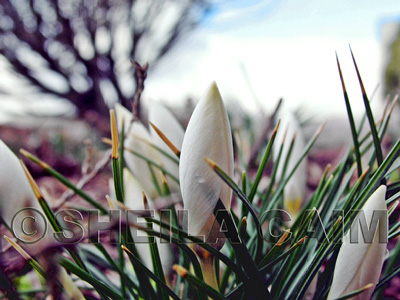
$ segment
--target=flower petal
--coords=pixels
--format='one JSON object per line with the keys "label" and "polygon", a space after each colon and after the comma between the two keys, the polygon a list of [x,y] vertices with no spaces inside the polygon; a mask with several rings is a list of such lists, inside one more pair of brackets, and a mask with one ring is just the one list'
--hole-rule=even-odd
{"label": "flower petal", "polygon": [[[129,208],[135,210],[142,210],[144,209],[143,198],[143,194],[144,190],[137,179],[135,177],[127,168],[124,168],[123,172],[124,186],[124,198],[125,202],[124,204]],[[149,201],[149,206],[152,207],[152,201]]]}
{"label": "flower petal", "polygon": [[125,141],[125,145],[128,149],[123,152],[124,154],[125,161],[131,172],[136,176],[147,195],[154,199],[156,198],[157,194],[151,171],[152,169],[160,185],[161,183],[158,174],[158,169],[149,165],[147,161],[135,155],[128,150],[131,149],[158,164],[161,164],[159,154],[156,150],[147,143],[142,140],[144,140],[151,143],[151,137],[146,127],[141,122],[132,122],[129,133]]}
{"label": "flower petal", "polygon": [[[143,189],[138,181],[132,174],[129,170],[125,168],[124,171],[124,185],[125,205],[129,208],[133,210],[144,210],[143,197]],[[167,243],[161,243],[159,238],[155,238],[159,252],[163,269],[166,274],[170,272],[173,262],[173,254],[170,245]],[[141,258],[146,266],[150,269],[153,270],[152,258],[148,243],[136,243],[135,245]],[[145,235],[142,231],[138,231],[132,228],[132,233],[134,232],[141,236]],[[153,224],[153,229],[158,232],[160,232],[160,228],[157,224]],[[150,209],[152,209],[154,205],[150,198],[148,202]],[[156,212],[155,218],[160,218]]]}
{"label": "flower petal", "polygon": [[115,103],[115,110],[116,114],[118,131],[120,132],[122,127],[122,124],[124,124],[124,128],[125,134],[129,129],[129,127],[132,121],[133,117],[131,112],[123,106],[121,104],[117,103],[116,105]]}
{"label": "flower petal", "polygon": [[228,116],[216,84],[214,81],[196,107],[191,117],[184,137],[181,154],[179,171],[182,195],[185,209],[189,211],[189,233],[193,235],[208,232],[204,227],[211,216],[219,197],[227,208],[230,208],[231,191],[214,172],[205,161],[204,158],[208,157],[220,166],[228,175],[233,176],[233,150],[231,132]]}
{"label": "flower petal", "polygon": [[0,173],[0,213],[7,224],[10,225],[13,217],[21,208],[28,207],[33,207],[41,209],[29,183],[27,178],[17,157],[1,139],[0,141],[0,166],[1,164]]}
{"label": "flower petal", "polygon": [[[358,243],[350,243],[349,237],[350,231],[345,236],[337,258],[332,285],[328,296],[328,300],[335,299],[356,290],[361,288],[366,285],[371,283],[375,286],[378,282],[380,276],[383,263],[386,253],[387,243],[379,243],[379,230],[377,230],[372,243],[366,243],[360,233]],[[386,186],[380,186],[370,197],[364,205],[363,209],[368,225],[375,210],[387,210],[385,202]],[[370,299],[373,292],[374,288],[370,288],[352,299]]]}
{"label": "flower petal", "polygon": [[[24,247],[30,254],[35,255],[40,252],[42,248],[50,241],[54,241],[51,230],[46,230],[47,220],[43,219],[43,215],[42,210],[23,169],[21,164],[17,157],[1,139],[0,141],[0,213],[6,224],[10,226],[13,219],[18,213],[18,219],[14,219],[18,222],[24,217],[31,216],[35,218],[30,222],[26,222],[23,229],[19,226],[13,226],[13,234],[21,238],[26,241],[40,241],[40,243],[25,244]],[[31,209],[23,211],[22,208],[33,208],[42,213],[42,215],[38,216],[39,212],[35,212]],[[26,232],[33,233],[36,229],[37,233],[29,236]],[[43,239],[39,238],[44,234]],[[0,251],[2,250],[0,246]]]}

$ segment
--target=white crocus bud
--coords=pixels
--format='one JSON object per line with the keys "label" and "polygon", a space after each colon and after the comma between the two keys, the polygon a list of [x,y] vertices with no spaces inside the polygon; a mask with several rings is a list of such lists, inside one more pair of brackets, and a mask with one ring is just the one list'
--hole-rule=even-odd
{"label": "white crocus bud", "polygon": [[[176,156],[163,141],[158,136],[155,132],[151,132],[139,121],[132,122],[132,113],[119,104],[115,106],[119,131],[122,129],[122,120],[124,120],[124,130],[126,134],[124,157],[126,163],[130,170],[136,177],[145,190],[146,194],[155,199],[158,195],[154,180],[157,180],[157,184],[161,187],[161,182],[158,174],[159,168],[150,165],[147,161],[135,154],[131,153],[132,150],[164,168],[178,179],[178,165],[169,158],[167,158],[151,145],[157,146],[173,156]],[[180,149],[182,142],[184,133],[182,128],[175,118],[166,108],[159,104],[152,102],[149,115],[149,121],[156,125],[167,137],[174,145]],[[173,192],[179,190],[179,185],[172,179],[167,182]]]}
{"label": "white crocus bud", "polygon": [[181,153],[179,170],[182,196],[184,204],[184,209],[188,211],[189,225],[189,233],[193,235],[207,235],[210,228],[206,228],[205,224],[210,225],[208,221],[213,214],[218,199],[221,199],[226,208],[230,209],[231,194],[231,190],[216,174],[207,163],[204,158],[208,157],[226,172],[229,176],[233,177],[233,149],[230,125],[227,113],[215,82],[213,82],[203,97],[197,105],[190,119],[183,141]]}
{"label": "white crocus bud", "polygon": [[115,110],[117,122],[118,131],[120,132],[122,128],[122,125],[124,125],[124,130],[126,134],[129,129],[132,122],[133,116],[131,112],[123,106],[121,104],[117,103],[116,105],[115,103]]}
{"label": "white crocus bud", "polygon": [[116,113],[118,130],[121,131],[122,125],[124,123],[125,141],[124,159],[131,172],[136,176],[146,192],[150,197],[155,198],[157,194],[154,180],[157,180],[159,185],[161,182],[157,176],[153,176],[152,174],[158,174],[158,169],[150,164],[145,160],[137,155],[130,152],[134,150],[137,154],[141,155],[157,164],[162,165],[158,151],[151,146],[153,141],[147,128],[139,121],[132,122],[133,117],[131,112],[118,103],[115,107]]}
{"label": "white crocus bud", "polygon": [[[219,226],[213,226],[215,218],[213,213],[219,198],[227,209],[230,209],[231,195],[231,190],[215,173],[205,160],[205,157],[209,158],[225,171],[229,176],[233,177],[233,149],[230,124],[226,110],[215,82],[214,81],[197,105],[191,117],[184,138],[180,158],[179,173],[184,209],[188,211],[188,232],[192,235],[203,235],[206,239],[219,233],[213,230],[220,230]],[[205,282],[214,288],[218,290],[218,285],[216,276],[213,256],[198,245],[194,245],[193,249],[199,258]],[[212,245],[219,250],[223,245],[223,240],[218,238],[218,244]]]}
{"label": "white crocus bud", "polygon": [[[181,125],[171,112],[164,106],[162,104],[155,101],[151,101],[149,109],[149,121],[162,131],[162,132],[172,143],[179,151],[181,149],[184,135],[184,131]],[[162,154],[159,155],[163,163],[164,168],[173,175],[177,178],[179,178],[179,168],[178,164]],[[158,135],[153,128],[150,129],[151,136],[155,145],[159,147],[167,153],[174,157],[176,157],[174,153],[170,148]],[[168,183],[170,188],[174,191],[179,190],[179,186],[174,180],[169,180]]]}
{"label": "white crocus bud", "polygon": [[[358,242],[350,241],[350,231],[353,230],[359,230],[359,221],[357,217],[352,226],[351,230],[345,235],[343,243],[339,251],[335,267],[332,285],[327,299],[332,300],[362,288],[372,283],[371,287],[351,299],[355,300],[370,299],[377,283],[378,283],[387,249],[387,243],[382,242],[382,237],[379,228],[374,234],[373,242],[364,241],[364,234],[358,234]],[[362,208],[364,212],[367,223],[370,223],[374,212],[387,211],[385,200],[386,186],[382,185],[373,193]],[[382,219],[378,224],[382,226]]]}
{"label": "white crocus bud", "polygon": [[[20,162],[16,156],[1,139],[0,142],[0,213],[3,219],[8,226],[11,226],[12,219],[17,213],[24,214],[21,210],[30,207],[34,208],[41,212],[42,211],[23,169]],[[37,235],[31,236],[34,238],[39,236],[45,231],[45,220],[41,219],[39,215],[33,211],[26,211],[30,216],[36,218],[34,219],[30,218],[31,222],[24,222],[24,226],[33,226],[31,227],[25,228],[26,232],[34,232],[34,230],[39,231]],[[14,224],[14,229],[18,231],[14,234],[18,234],[21,229],[21,224]],[[22,232],[22,239],[28,241],[29,237]]]}
{"label": "white crocus bud", "polygon": [[[276,162],[282,143],[284,143],[280,160],[277,172],[277,180],[283,180],[288,176],[295,166],[300,158],[305,148],[305,143],[303,135],[297,120],[293,113],[289,112],[283,116],[273,147],[274,153],[274,159]],[[307,169],[306,162],[306,158],[304,158],[284,188],[284,207],[288,212],[292,218],[296,218],[301,208],[304,197],[305,199],[306,187]],[[291,143],[294,137],[295,139],[292,151],[287,165],[285,174],[282,174],[286,158],[289,152]]]}
{"label": "white crocus bud", "polygon": [[120,104],[116,104],[115,108],[117,120],[117,126],[120,133],[123,123],[124,125],[124,131],[126,135],[124,145],[126,149],[124,151],[124,159],[131,172],[136,176],[145,190],[146,194],[156,198],[157,194],[152,174],[152,170],[156,174],[158,173],[158,169],[150,165],[147,161],[131,152],[131,150],[159,164],[160,164],[160,159],[157,150],[156,150],[148,144],[152,143],[152,139],[146,127],[139,121],[132,122],[133,117],[131,112],[121,105]]}
{"label": "white crocus bud", "polygon": [[160,157],[158,151],[149,145],[152,141],[148,130],[141,122],[133,122],[131,125],[128,136],[126,137],[125,144],[126,148],[124,154],[125,161],[130,170],[136,177],[145,191],[152,199],[158,197],[155,182],[156,179],[158,185],[161,186],[161,182],[158,175],[159,169],[152,165],[141,157],[137,156],[129,151],[132,150],[158,164],[161,165]]}
{"label": "white crocus bud", "polygon": [[[124,189],[124,194],[125,204],[129,209],[136,210],[144,210],[143,195],[143,189],[139,182],[126,167],[123,171]],[[172,267],[174,258],[170,244],[166,243],[161,243],[159,238],[155,238],[158,248],[160,256],[161,263],[166,276],[170,272]],[[151,254],[148,243],[135,243],[135,245],[141,258],[143,262],[149,269],[153,270]],[[158,232],[160,232],[160,228],[157,224],[153,224],[153,229]],[[139,236],[145,236],[145,233],[138,231],[137,235],[133,234],[134,237]],[[153,204],[151,199],[147,198],[149,203],[150,209],[153,209]],[[159,216],[155,211],[154,218],[159,218]],[[145,224],[141,225],[145,227]]]}

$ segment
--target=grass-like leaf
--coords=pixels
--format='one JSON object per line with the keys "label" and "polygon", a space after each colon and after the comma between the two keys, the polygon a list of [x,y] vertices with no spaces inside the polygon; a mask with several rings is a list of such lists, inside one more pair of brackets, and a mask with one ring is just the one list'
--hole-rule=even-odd
{"label": "grass-like leaf", "polygon": [[334,300],[342,300],[349,299],[361,294],[362,293],[368,289],[372,288],[373,286],[373,284],[371,283],[359,289],[345,295]]}
{"label": "grass-like leaf", "polygon": [[178,300],[180,299],[166,284],[164,280],[162,280],[158,277],[141,262],[139,258],[134,255],[129,249],[124,246],[122,246],[122,248],[128,256],[132,263],[134,264],[143,270],[147,275],[148,276],[156,282],[162,289],[164,291],[173,299]]}
{"label": "grass-like leaf", "polygon": [[357,74],[363,98],[365,108],[371,131],[374,143],[377,160],[379,166],[381,164],[383,160],[383,156],[380,141],[376,127],[374,119],[371,108],[369,102],[369,100],[364,87],[359,70],[357,65],[352,51],[350,46],[350,50],[352,57],[353,61]]}
{"label": "grass-like leaf", "polygon": [[27,151],[23,149],[20,150],[20,151],[22,155],[23,155],[36,164],[42,168],[52,176],[68,188],[72,190],[84,200],[94,207],[100,210],[101,213],[105,214],[107,213],[107,209],[105,208],[95,200],[82,190],[76,187],[75,185],[62,175],[51,167],[46,163]]}
{"label": "grass-like leaf", "polygon": [[206,161],[217,174],[233,191],[239,198],[251,214],[255,223],[256,228],[257,232],[257,246],[256,261],[258,261],[261,254],[263,241],[261,232],[258,231],[261,230],[261,225],[259,221],[258,217],[250,201],[231,178],[216,164],[208,158],[205,158]]}
{"label": "grass-like leaf", "polygon": [[229,236],[239,237],[239,236],[235,225],[232,218],[228,213],[221,200],[219,199],[215,208],[214,211],[217,220],[221,226],[224,224],[226,225],[228,234],[228,239],[231,245],[235,252],[236,257],[245,271],[249,277],[249,281],[244,284],[249,287],[245,290],[251,295],[257,299],[272,299],[272,298],[262,279],[262,277],[256,265],[244,243],[240,242],[232,242]]}
{"label": "grass-like leaf", "polygon": [[60,265],[71,272],[84,281],[90,284],[91,285],[102,294],[116,300],[125,300],[125,298],[120,295],[120,294],[109,287],[94,277],[83,269],[76,265],[65,257],[60,257],[60,262],[59,260]]}
{"label": "grass-like leaf", "polygon": [[360,176],[362,173],[362,168],[360,150],[358,139],[358,134],[356,128],[354,119],[349,99],[345,85],[339,61],[337,54],[336,55],[337,64],[338,68],[341,82],[346,106],[347,113],[351,130],[353,140],[355,156],[356,156],[358,175]]}
{"label": "grass-like leaf", "polygon": [[223,295],[210,286],[205,283],[205,282],[200,280],[186,269],[178,265],[174,265],[173,268],[180,276],[186,280],[191,284],[197,289],[201,290],[204,293],[208,295],[211,299],[222,300],[228,300]]}
{"label": "grass-like leaf", "polygon": [[279,121],[275,128],[268,143],[265,151],[263,156],[255,178],[248,197],[248,198],[251,204],[257,191],[259,183],[260,183],[262,177],[268,160],[271,154],[272,147],[276,137],[277,131],[279,127],[280,122]]}

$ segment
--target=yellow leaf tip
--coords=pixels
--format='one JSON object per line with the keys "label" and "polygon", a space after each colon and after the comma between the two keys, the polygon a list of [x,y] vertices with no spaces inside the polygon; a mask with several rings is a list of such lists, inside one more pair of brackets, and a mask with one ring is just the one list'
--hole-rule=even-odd
{"label": "yellow leaf tip", "polygon": [[160,174],[161,180],[163,185],[166,185],[167,184],[167,180],[164,175],[164,174],[160,169]]}
{"label": "yellow leaf tip", "polygon": [[112,200],[109,195],[107,195],[105,196],[109,205],[111,210],[115,210],[115,206]]}
{"label": "yellow leaf tip", "polygon": [[180,275],[181,277],[185,278],[187,276],[188,272],[188,270],[183,267],[179,265],[176,264],[172,266],[172,269]]}
{"label": "yellow leaf tip", "polygon": [[121,247],[123,250],[123,252],[124,250],[127,254],[132,255],[132,253],[126,246],[122,245],[121,246]]}
{"label": "yellow leaf tip", "polygon": [[4,237],[16,251],[20,253],[22,257],[26,260],[31,260],[32,258],[25,250],[14,241],[7,236],[5,234]]}
{"label": "yellow leaf tip", "polygon": [[117,123],[115,115],[115,112],[112,108],[110,111],[110,123],[111,127],[112,145],[112,158],[117,159],[118,157],[119,140],[118,133]]}
{"label": "yellow leaf tip", "polygon": [[204,159],[214,170],[216,167],[216,163],[207,157],[205,157]]}
{"label": "yellow leaf tip", "polygon": [[287,229],[282,235],[281,237],[276,244],[276,246],[280,247],[286,240],[290,233],[290,229]]}
{"label": "yellow leaf tip", "polygon": [[20,160],[21,165],[30,184],[33,192],[35,196],[38,200],[42,199],[43,197],[36,182],[35,181],[24,163],[22,162],[24,161]]}
{"label": "yellow leaf tip", "polygon": [[150,126],[152,127],[157,134],[168,147],[173,151],[175,155],[179,157],[180,155],[180,151],[166,136],[158,127],[151,122],[149,121]]}

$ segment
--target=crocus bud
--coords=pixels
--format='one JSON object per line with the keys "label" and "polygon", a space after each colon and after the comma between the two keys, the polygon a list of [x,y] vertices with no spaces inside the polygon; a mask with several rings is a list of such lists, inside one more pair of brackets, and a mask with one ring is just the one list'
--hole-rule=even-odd
{"label": "crocus bud", "polygon": [[[29,182],[17,157],[1,139],[0,141],[0,213],[3,219],[8,226],[11,226],[12,218],[18,213],[24,214],[23,209],[29,207],[34,208],[41,212],[42,211]],[[44,232],[45,220],[41,219],[35,211],[25,211],[31,215],[32,213],[32,217],[36,217],[36,219],[29,218],[32,221],[24,222],[24,226],[30,226],[27,224],[32,224],[31,228],[25,228],[27,233],[34,232],[36,229],[38,232],[37,236],[32,236],[32,238],[39,236]],[[13,229],[20,231],[22,224],[16,224]],[[26,240],[30,237],[22,232],[23,239]],[[18,232],[13,233],[18,234]]]}
{"label": "crocus bud", "polygon": [[[126,167],[123,171],[124,183],[124,194],[125,204],[129,209],[136,210],[144,210],[143,195],[143,189],[138,181]],[[173,262],[173,254],[169,243],[161,243],[159,238],[155,238],[157,244],[163,269],[166,276],[170,272]],[[143,262],[149,269],[153,269],[151,253],[149,247],[149,243],[136,243],[135,245],[141,258]],[[160,231],[160,227],[153,223],[153,229],[158,232]],[[150,209],[153,209],[153,204],[150,198],[149,200]],[[146,236],[142,231],[137,234],[140,236]],[[159,214],[155,213],[154,218],[159,218]],[[133,234],[134,238],[138,235]]]}
{"label": "crocus bud", "polygon": [[[288,176],[295,166],[303,153],[305,147],[305,143],[303,135],[297,120],[293,113],[289,112],[283,116],[274,144],[274,159],[276,162],[282,142],[284,142],[283,148],[277,172],[277,179],[282,180]],[[306,161],[304,158],[284,188],[284,208],[288,211],[292,218],[296,218],[300,210],[306,191]],[[285,163],[285,160],[289,152],[290,146],[294,137],[295,139],[293,147],[287,166],[285,174],[282,174]]]}
{"label": "crocus bud", "polygon": [[[355,300],[370,299],[376,285],[378,283],[387,249],[387,243],[381,243],[380,230],[376,230],[374,234],[373,242],[365,241],[363,234],[358,234],[358,242],[350,241],[350,231],[346,234],[338,255],[335,267],[332,285],[327,299],[331,300],[335,299],[362,288],[371,283],[371,287],[351,299]],[[386,186],[382,185],[373,193],[367,201],[362,209],[364,212],[367,223],[371,222],[374,211],[387,211],[385,200]],[[359,230],[358,225],[359,221],[357,217],[350,230]],[[378,224],[382,225],[380,220]]]}
{"label": "crocus bud", "polygon": [[120,132],[122,128],[122,124],[124,126],[124,130],[125,134],[127,133],[130,128],[130,126],[132,122],[133,117],[131,112],[123,106],[121,104],[117,103],[116,105],[115,103],[115,112],[116,114],[118,131]]}
{"label": "crocus bud", "polygon": [[[132,122],[129,133],[125,141],[125,145],[127,148],[124,152],[125,161],[130,170],[137,178],[147,194],[152,198],[156,198],[157,196],[154,180],[153,174],[157,174],[159,169],[151,165],[144,159],[130,152],[132,150],[158,164],[161,164],[159,152],[149,145],[152,141],[150,134],[146,127],[141,122]],[[161,183],[159,180],[158,182],[159,186]]]}
{"label": "crocus bud", "polygon": [[[132,122],[132,114],[127,109],[120,105],[115,106],[119,131],[121,130],[123,123],[126,136],[125,143],[124,159],[131,172],[136,176],[147,195],[154,199],[158,196],[154,180],[161,186],[161,182],[158,176],[152,176],[158,173],[159,169],[151,165],[143,158],[135,154],[131,153],[131,150],[164,168],[175,177],[178,178],[178,164],[162,154],[151,145],[157,146],[173,156],[176,156],[163,141],[159,137],[155,132],[151,132],[139,121]],[[156,125],[174,145],[180,149],[182,143],[184,131],[173,115],[163,106],[153,101],[150,106],[149,121]],[[179,187],[174,180],[169,180],[168,183],[172,191],[178,191]]]}
{"label": "crocus bud", "polygon": [[190,119],[183,141],[179,166],[181,190],[185,210],[188,210],[189,226],[189,233],[193,235],[208,235],[211,225],[209,221],[213,216],[214,209],[219,198],[227,208],[230,209],[231,194],[231,190],[215,173],[206,162],[204,158],[208,157],[223,169],[229,176],[233,177],[233,149],[230,125],[227,113],[215,82],[213,82],[203,97],[197,105]]}
{"label": "crocus bud", "polygon": [[[207,239],[217,235],[220,228],[214,225],[215,218],[213,213],[219,198],[227,209],[230,209],[231,190],[214,172],[205,160],[205,157],[209,158],[222,168],[229,176],[233,177],[233,149],[230,124],[226,110],[215,82],[214,81],[197,105],[191,117],[184,138],[180,158],[179,173],[184,209],[188,211],[188,232],[192,235],[202,235]],[[205,282],[214,288],[218,289],[213,256],[198,245],[194,245],[193,249],[199,258]],[[224,240],[218,238],[218,243],[212,245],[219,250],[223,246]]]}

